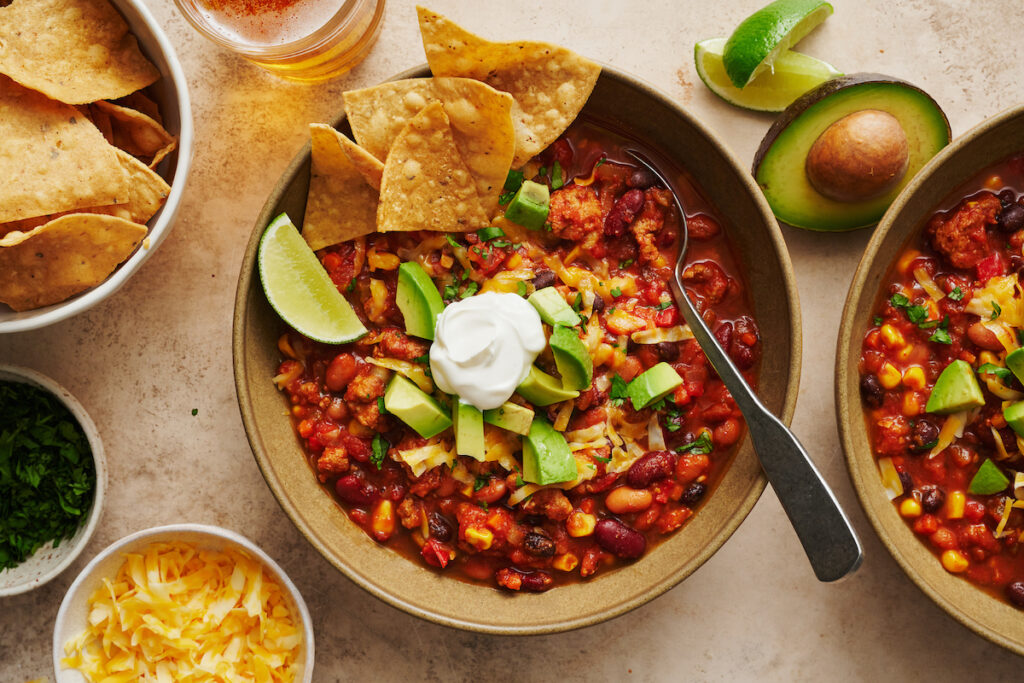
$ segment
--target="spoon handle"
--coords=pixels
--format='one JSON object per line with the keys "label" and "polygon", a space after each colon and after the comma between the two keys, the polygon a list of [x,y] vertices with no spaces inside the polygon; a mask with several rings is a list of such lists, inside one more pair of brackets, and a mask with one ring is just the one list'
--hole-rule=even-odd
{"label": "spoon handle", "polygon": [[848,519],[803,447],[791,431],[762,404],[714,337],[686,294],[679,279],[680,264],[676,270],[672,288],[683,315],[701,348],[731,394],[744,416],[759,460],[789,519],[797,534],[817,578],[824,582],[835,581],[855,571],[862,561],[861,545]]}

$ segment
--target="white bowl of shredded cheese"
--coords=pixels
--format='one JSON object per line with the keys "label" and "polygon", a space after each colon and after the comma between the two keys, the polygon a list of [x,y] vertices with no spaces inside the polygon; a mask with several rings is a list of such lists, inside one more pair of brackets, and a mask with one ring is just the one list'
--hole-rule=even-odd
{"label": "white bowl of shredded cheese", "polygon": [[300,593],[278,564],[251,541],[232,531],[209,525],[180,524],[152,528],[132,534],[104,549],[79,574],[65,596],[58,611],[53,638],[53,665],[57,683],[82,683],[116,675],[118,680],[191,681],[222,680],[249,680],[274,682],[311,681],[314,661],[314,639],[310,614]]}

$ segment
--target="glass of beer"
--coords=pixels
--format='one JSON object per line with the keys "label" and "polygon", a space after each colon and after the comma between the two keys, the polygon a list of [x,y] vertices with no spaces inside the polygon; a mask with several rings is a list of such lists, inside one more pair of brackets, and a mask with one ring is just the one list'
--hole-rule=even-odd
{"label": "glass of beer", "polygon": [[210,40],[239,54],[248,60],[273,73],[292,80],[310,82],[326,80],[346,72],[365,58],[377,37],[382,23],[385,0],[175,0],[176,5],[189,23]]}

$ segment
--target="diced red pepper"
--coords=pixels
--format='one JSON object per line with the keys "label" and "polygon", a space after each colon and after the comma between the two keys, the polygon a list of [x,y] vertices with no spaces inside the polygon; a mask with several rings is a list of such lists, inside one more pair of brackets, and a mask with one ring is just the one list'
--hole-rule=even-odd
{"label": "diced red pepper", "polygon": [[421,554],[425,561],[432,566],[438,567],[442,569],[446,567],[449,562],[454,559],[455,553],[451,548],[434,538],[429,538],[421,550]]}

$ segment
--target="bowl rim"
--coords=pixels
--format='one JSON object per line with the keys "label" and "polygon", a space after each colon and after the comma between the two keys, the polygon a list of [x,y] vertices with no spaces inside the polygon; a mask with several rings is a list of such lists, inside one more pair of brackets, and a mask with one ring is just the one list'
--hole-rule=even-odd
{"label": "bowl rim", "polygon": [[[244,374],[245,342],[243,319],[248,295],[247,284],[258,278],[255,257],[260,237],[289,185],[284,180],[293,178],[310,156],[311,143],[307,141],[282,174],[279,183],[269,195],[257,218],[242,260],[235,300],[232,337],[233,363],[236,391],[243,424],[253,455],[268,486],[288,518],[304,537],[327,561],[358,586],[380,600],[409,614],[440,625],[476,632],[500,635],[533,635],[563,632],[607,621],[645,604],[677,585],[719,550],[751,512],[768,483],[763,471],[759,470],[749,492],[735,507],[736,511],[719,530],[713,539],[683,567],[658,584],[633,598],[599,612],[551,623],[522,626],[499,626],[442,615],[409,603],[379,586],[327,552],[324,546],[298,514],[295,504],[287,498],[279,483],[271,483],[271,468],[252,407],[252,400]],[[782,232],[766,200],[744,164],[717,134],[679,103],[642,78],[599,61],[602,76],[626,83],[672,110],[715,146],[755,204],[767,229],[766,237],[777,254],[788,308],[791,336],[788,343],[792,360],[786,378],[783,405],[779,417],[787,425],[791,423],[797,401],[802,361],[802,333],[799,298],[793,268]],[[428,64],[422,63],[392,76],[385,81],[431,76]],[[343,111],[330,121],[334,127],[346,119]]]}
{"label": "bowl rim", "polygon": [[315,663],[315,644],[311,615],[300,591],[280,565],[260,547],[242,534],[226,528],[213,525],[196,523],[176,523],[143,529],[129,534],[110,544],[96,555],[80,572],[65,593],[55,618],[52,640],[52,660],[55,682],[60,683],[66,670],[60,664],[64,644],[61,640],[61,633],[74,599],[102,562],[124,548],[140,541],[162,535],[187,533],[206,536],[212,539],[231,542],[240,546],[257,558],[274,573],[282,586],[292,597],[299,612],[302,623],[305,652],[303,683],[310,683]]}
{"label": "bowl rim", "polygon": [[[880,220],[860,260],[850,285],[842,314],[837,343],[834,382],[837,423],[846,467],[861,507],[880,540],[908,578],[927,596],[956,621],[988,640],[1020,655],[1024,655],[1024,642],[1011,640],[980,619],[957,608],[941,588],[930,583],[916,571],[908,554],[902,549],[903,543],[895,541],[887,533],[882,517],[897,514],[891,501],[886,500],[880,515],[875,509],[876,491],[869,490],[871,481],[863,476],[859,464],[866,454],[858,451],[855,436],[865,429],[864,418],[859,395],[851,396],[844,390],[850,380],[850,354],[856,350],[859,358],[860,338],[854,334],[859,328],[856,316],[857,303],[863,296],[872,265],[879,256],[884,239],[899,225],[896,221],[913,194],[926,184],[940,168],[979,138],[1014,119],[1024,120],[1024,104],[1007,108],[971,128],[944,148],[924,166],[899,195]],[[927,214],[905,223],[903,241],[911,238]],[[983,170],[984,166],[968,168],[960,172],[960,183]],[[986,597],[991,597],[964,578],[949,575],[950,580],[962,581]],[[916,535],[913,539],[915,546],[925,547]],[[987,165],[999,162],[991,159]]]}
{"label": "bowl rim", "polygon": [[[6,588],[0,587],[0,597],[18,595],[34,589],[57,577],[75,561],[89,542],[102,516],[108,479],[104,447],[97,427],[83,406],[68,390],[51,378],[37,371],[22,366],[2,364],[0,368],[0,381],[9,381],[33,385],[45,390],[62,403],[71,413],[82,429],[90,446],[96,475],[96,482],[91,509],[85,523],[76,533],[77,539],[71,547],[71,551],[58,563],[42,574],[23,583]],[[73,542],[69,537],[64,543]]]}
{"label": "bowl rim", "polygon": [[[140,46],[145,50],[157,48],[168,65],[169,74],[161,74],[162,78],[170,77],[178,102],[177,107],[180,124],[178,134],[177,161],[174,168],[174,181],[164,204],[155,217],[143,242],[126,261],[119,265],[109,277],[97,285],[69,299],[37,309],[15,314],[16,317],[0,321],[0,334],[33,330],[53,324],[85,311],[112,295],[125,284],[128,280],[156,250],[169,233],[178,211],[187,184],[194,148],[194,128],[187,79],[173,46],[143,0],[110,0],[123,15],[128,5],[152,34],[156,42]],[[132,31],[137,40],[139,35]]]}

